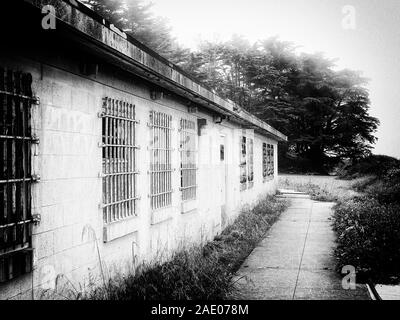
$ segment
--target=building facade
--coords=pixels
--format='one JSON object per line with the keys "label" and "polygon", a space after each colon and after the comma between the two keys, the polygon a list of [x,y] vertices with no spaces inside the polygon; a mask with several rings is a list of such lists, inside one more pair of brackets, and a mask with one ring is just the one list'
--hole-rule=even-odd
{"label": "building facade", "polygon": [[[11,36],[7,31],[7,11],[3,10],[1,26],[4,49],[0,55],[0,299],[40,299],[44,293],[59,290],[62,285],[75,284],[83,288],[115,273],[127,272],[141,261],[168,259],[170,252],[210,240],[232,222],[244,206],[251,206],[261,197],[276,190],[277,176],[277,141],[286,140],[284,135],[231,102],[218,97],[175,66],[114,27],[76,1],[51,0],[15,1],[10,10],[19,10],[25,17],[19,28]],[[43,7],[49,3],[54,10],[56,29],[42,29]]]}

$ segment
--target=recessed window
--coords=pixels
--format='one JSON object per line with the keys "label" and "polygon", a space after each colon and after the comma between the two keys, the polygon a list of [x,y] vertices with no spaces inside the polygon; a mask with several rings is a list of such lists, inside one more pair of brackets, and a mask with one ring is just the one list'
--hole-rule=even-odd
{"label": "recessed window", "polygon": [[263,175],[264,181],[274,176],[274,145],[270,144],[263,143],[263,162],[262,160],[263,166]]}
{"label": "recessed window", "polygon": [[241,142],[240,147],[241,145],[240,162],[240,190],[244,190],[248,188],[252,188],[254,184],[254,170],[253,147],[253,139],[245,136],[241,136]]}
{"label": "recessed window", "polygon": [[137,121],[135,119],[135,105],[111,98],[104,98],[101,116],[102,120],[102,141],[103,201],[103,219],[105,224],[116,222],[136,215],[136,206],[137,196],[136,179],[137,175],[136,168],[136,152],[137,148],[136,143],[135,129]]}
{"label": "recessed window", "polygon": [[247,144],[247,140],[245,136],[241,136],[241,142],[240,146],[241,150],[240,155],[240,190],[244,190],[247,189]]}
{"label": "recessed window", "polygon": [[31,75],[4,69],[0,67],[0,195],[0,283],[13,279],[32,270],[32,242],[31,238],[33,221],[31,209],[31,188],[35,179],[31,171],[32,160],[31,147],[35,140],[32,135],[31,124],[31,106],[37,101],[33,98],[31,87],[32,79]]}
{"label": "recessed window", "polygon": [[268,154],[268,159],[267,163],[268,165],[268,175],[269,177],[273,177],[274,175],[274,145],[270,144],[269,143]]}
{"label": "recessed window", "polygon": [[197,164],[196,157],[197,159],[196,140],[197,137],[196,132],[196,123],[193,121],[185,119],[181,119],[179,131],[180,131],[180,154],[181,162],[180,166],[181,180],[181,185],[180,189],[182,193],[182,199],[183,201],[195,199],[196,198]]}
{"label": "recessed window", "polygon": [[264,181],[266,179],[268,175],[267,158],[267,144],[265,143],[263,143],[262,148],[262,164],[263,168],[262,171]]}
{"label": "recessed window", "polygon": [[151,111],[149,125],[151,130],[150,157],[150,196],[151,208],[155,210],[169,206],[172,204],[172,167],[171,161],[172,151],[171,142],[172,120],[172,116],[165,113],[155,111]]}
{"label": "recessed window", "polygon": [[253,187],[254,183],[254,162],[253,143],[253,139],[249,138],[248,141],[248,187],[249,189]]}

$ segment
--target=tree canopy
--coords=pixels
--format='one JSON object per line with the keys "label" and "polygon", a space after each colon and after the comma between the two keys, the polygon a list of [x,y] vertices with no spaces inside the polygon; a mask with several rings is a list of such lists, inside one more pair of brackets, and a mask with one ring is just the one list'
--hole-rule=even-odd
{"label": "tree canopy", "polygon": [[350,70],[335,71],[334,61],[326,58],[320,53],[314,54],[296,54],[294,45],[274,38],[258,42],[252,46],[241,37],[235,36],[229,42],[212,44],[206,43],[197,54],[196,71],[212,87],[218,92],[236,102],[289,136],[289,143],[285,151],[290,153],[294,158],[307,159],[313,170],[323,172],[343,158],[356,159],[369,154],[372,145],[375,141],[374,133],[379,123],[377,119],[369,115],[370,100],[368,92],[364,86],[368,82],[360,73]]}
{"label": "tree canopy", "polygon": [[365,87],[367,80],[358,72],[350,70],[336,70],[335,63],[320,53],[310,54],[298,54],[295,45],[289,42],[282,41],[275,37],[251,44],[243,36],[235,35],[227,42],[202,42],[197,51],[191,51],[178,45],[171,35],[171,30],[166,20],[153,15],[151,10],[152,4],[146,4],[141,0],[131,0],[124,2],[117,0],[88,0],[83,1],[97,12],[135,38],[183,68],[219,94],[234,101],[289,136],[289,142],[281,148],[281,164],[286,164],[285,159],[294,159],[294,163],[304,161],[315,171],[324,172],[343,159],[356,159],[368,155],[376,139],[374,134],[379,124],[379,120],[369,115],[370,100],[368,91]]}

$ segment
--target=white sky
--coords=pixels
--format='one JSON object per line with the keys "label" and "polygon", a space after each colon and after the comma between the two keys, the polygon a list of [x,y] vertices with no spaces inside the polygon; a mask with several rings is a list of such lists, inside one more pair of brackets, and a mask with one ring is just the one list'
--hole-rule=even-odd
{"label": "white sky", "polygon": [[[232,34],[241,34],[251,41],[262,39],[277,35],[283,40],[291,41],[303,47],[303,51],[311,52],[318,51],[325,52],[327,57],[338,58],[338,67],[364,71],[365,76],[371,79],[369,86],[371,102],[371,114],[379,118],[381,122],[377,135],[379,140],[373,153],[386,154],[400,158],[400,97],[400,0],[253,0],[240,1],[230,0],[150,0],[155,4],[153,10],[158,15],[168,18],[178,42],[194,49],[199,40],[229,39]],[[346,4],[355,7],[355,30],[347,30],[342,27],[343,16],[342,9]]]}

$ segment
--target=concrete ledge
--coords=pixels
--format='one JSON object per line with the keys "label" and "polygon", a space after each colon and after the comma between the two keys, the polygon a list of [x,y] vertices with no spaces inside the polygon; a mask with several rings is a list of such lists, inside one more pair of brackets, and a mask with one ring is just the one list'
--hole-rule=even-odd
{"label": "concrete ledge", "polygon": [[115,222],[104,226],[103,231],[103,242],[106,243],[118,238],[128,235],[137,231],[138,227],[137,218],[136,216],[130,218]]}
{"label": "concrete ledge", "polygon": [[197,200],[186,200],[188,201],[183,201],[181,204],[181,213],[183,214],[187,213],[192,212],[197,209],[198,205],[198,204]]}

